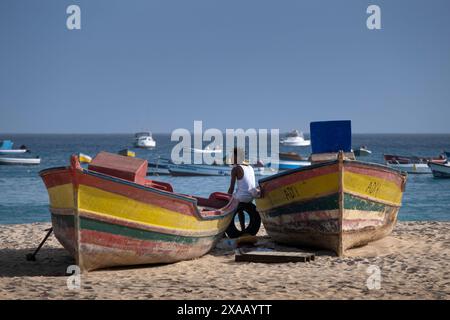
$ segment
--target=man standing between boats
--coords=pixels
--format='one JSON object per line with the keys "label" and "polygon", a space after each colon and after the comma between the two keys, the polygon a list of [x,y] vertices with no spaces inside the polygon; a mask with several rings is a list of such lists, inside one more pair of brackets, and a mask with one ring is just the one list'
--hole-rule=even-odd
{"label": "man standing between boats", "polygon": [[[242,149],[234,148],[233,151],[233,156],[232,160],[233,168],[231,172],[231,176],[230,185],[228,191],[233,197],[239,201],[237,212],[241,229],[240,234],[247,232],[254,235],[259,229],[260,223],[260,218],[253,201],[256,188],[256,181],[253,167],[244,161],[244,153]],[[250,220],[247,230],[245,224],[245,216],[244,211],[248,213]],[[233,237],[228,230],[227,232],[229,236]],[[230,227],[234,227],[234,220]],[[236,192],[235,189],[235,185],[237,185]]]}

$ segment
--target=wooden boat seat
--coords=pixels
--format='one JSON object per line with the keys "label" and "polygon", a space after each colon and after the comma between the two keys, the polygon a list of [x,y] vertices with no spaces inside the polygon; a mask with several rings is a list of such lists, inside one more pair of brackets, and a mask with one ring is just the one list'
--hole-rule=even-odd
{"label": "wooden boat seat", "polygon": [[91,162],[88,167],[88,169],[94,171],[141,184],[145,184],[148,165],[147,160],[114,154],[106,152],[100,152]]}
{"label": "wooden boat seat", "polygon": [[200,197],[196,196],[193,198],[197,199],[197,207],[200,212],[211,211],[209,212],[217,211],[217,214],[221,214],[221,210],[217,210],[227,205],[231,199],[233,197],[232,196],[226,193],[218,192],[214,192],[207,198]]}

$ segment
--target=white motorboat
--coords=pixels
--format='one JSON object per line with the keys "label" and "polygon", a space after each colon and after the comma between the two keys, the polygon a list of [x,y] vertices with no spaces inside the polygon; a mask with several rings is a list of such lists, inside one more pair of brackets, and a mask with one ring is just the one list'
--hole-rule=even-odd
{"label": "white motorboat", "polygon": [[[233,167],[232,165],[218,165],[196,164],[168,164],[168,170],[172,176],[230,176],[232,171]],[[265,167],[259,167],[253,166],[254,172],[256,176],[266,175],[270,175],[276,173],[273,169]]]}
{"label": "white motorboat", "polygon": [[439,178],[450,178],[450,164],[449,162],[442,164],[441,163],[429,162],[428,165],[430,168],[432,172],[434,177]]}
{"label": "white motorboat", "polygon": [[33,158],[22,158],[4,157],[0,157],[0,165],[36,165],[40,164],[41,159],[39,157]]}
{"label": "white motorboat", "polygon": [[312,143],[311,142],[310,140],[305,140],[302,132],[300,132],[297,130],[292,130],[286,137],[286,138],[280,141],[281,144],[287,146],[308,146]]}
{"label": "white motorboat", "polygon": [[156,142],[152,137],[152,136],[151,132],[141,132],[135,134],[135,144],[134,142],[135,147],[142,148],[152,148],[156,147]]}

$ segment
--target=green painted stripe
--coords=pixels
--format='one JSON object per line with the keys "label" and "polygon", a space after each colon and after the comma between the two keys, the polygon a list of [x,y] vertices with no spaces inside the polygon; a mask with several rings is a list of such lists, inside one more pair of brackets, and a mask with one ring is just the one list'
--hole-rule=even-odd
{"label": "green painted stripe", "polygon": [[57,223],[60,227],[74,228],[74,216],[72,215],[65,215],[52,213],[52,221],[53,223]]}
{"label": "green painted stripe", "polygon": [[[291,203],[275,208],[271,209],[266,212],[269,216],[273,217],[281,215],[285,215],[306,212],[322,211],[339,209],[339,194],[335,192],[335,194],[319,198],[301,202]],[[359,198],[350,194],[345,193],[344,196],[344,209],[367,211],[375,211],[382,212],[386,210],[387,205]]]}
{"label": "green painted stripe", "polygon": [[317,211],[334,210],[339,208],[339,197],[338,193],[336,193],[331,195],[322,197],[321,198],[304,201],[302,202],[290,203],[267,211],[267,214],[272,217],[281,215],[298,213],[305,212]]}
{"label": "green painted stripe", "polygon": [[344,196],[344,208],[347,209],[353,210],[370,211],[375,211],[382,212],[386,210],[387,205],[368,200],[357,197],[346,193]]}
{"label": "green painted stripe", "polygon": [[[200,237],[191,237],[175,235],[166,234],[147,230],[143,230],[119,225],[104,222],[86,218],[84,217],[80,217],[80,228],[90,230],[112,234],[124,236],[136,239],[144,240],[148,240],[168,242],[172,242],[190,244],[196,243],[200,238]],[[212,235],[208,237],[201,237],[202,239],[214,238]]]}

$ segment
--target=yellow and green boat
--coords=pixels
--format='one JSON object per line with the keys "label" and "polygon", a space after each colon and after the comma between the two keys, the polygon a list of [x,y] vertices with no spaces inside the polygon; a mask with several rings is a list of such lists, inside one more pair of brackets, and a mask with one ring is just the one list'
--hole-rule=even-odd
{"label": "yellow and green boat", "polygon": [[346,249],[367,244],[372,241],[382,238],[391,233],[397,220],[397,216],[401,203],[406,181],[406,175],[382,165],[349,160],[344,160],[342,156],[338,160],[317,164],[309,167],[288,171],[259,180],[262,197],[256,201],[263,223],[268,234],[276,241],[291,245],[303,245],[328,249],[333,251],[340,256],[344,255]]}

